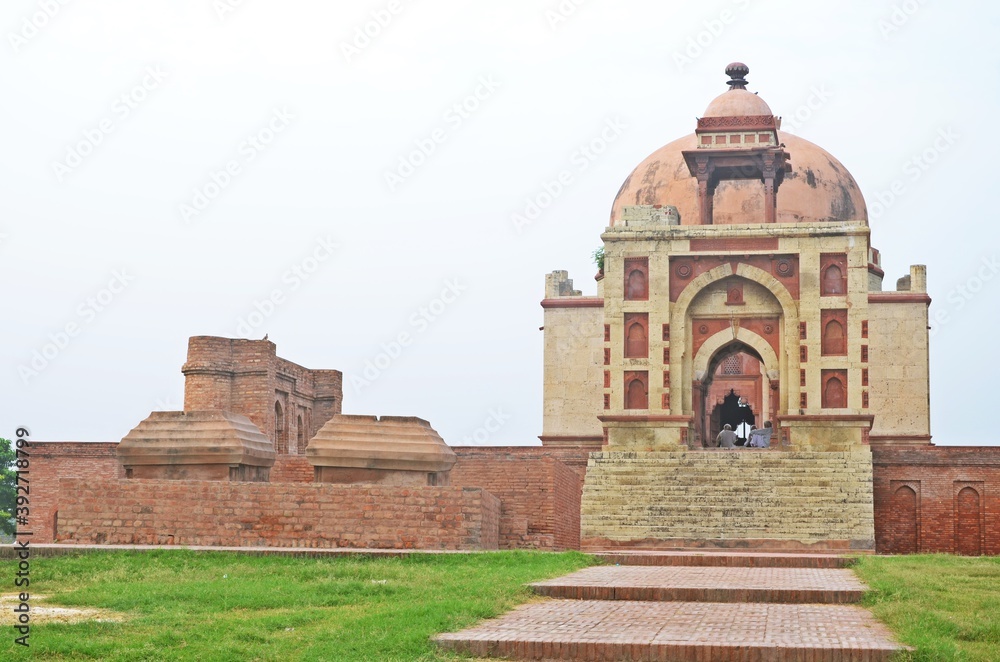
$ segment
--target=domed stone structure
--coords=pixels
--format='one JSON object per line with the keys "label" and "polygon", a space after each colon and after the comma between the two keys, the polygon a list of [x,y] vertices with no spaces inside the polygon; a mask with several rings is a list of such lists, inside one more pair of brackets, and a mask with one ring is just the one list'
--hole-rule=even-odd
{"label": "domed stone structure", "polygon": [[[612,206],[610,226],[622,225],[625,206],[675,205],[679,210],[682,225],[704,224],[700,214],[699,179],[691,164],[702,156],[727,157],[728,161],[704,178],[706,194],[711,193],[712,224],[845,222],[859,220],[867,222],[867,209],[859,187],[844,165],[822,148],[802,138],[780,131],[781,122],[762,98],[746,90],[744,77],[750,69],[736,62],[728,68],[731,89],[712,101],[699,121],[696,133],[678,139],[660,148],[640,163],[624,182]],[[787,160],[783,173],[776,173],[776,185],[780,187],[772,220],[766,218],[768,197],[764,178],[744,155],[773,153]]]}
{"label": "domed stone structure", "polygon": [[[844,166],[821,147],[780,130],[781,121],[764,100],[746,89],[749,67],[736,62],[727,68],[729,90],[711,101],[692,133],[656,150],[629,175],[613,203],[610,223],[603,235],[603,263],[596,297],[582,296],[569,285],[566,272],[553,272],[545,287],[545,388],[543,444],[562,448],[574,445],[596,451],[590,455],[582,497],[581,538],[584,547],[717,545],[779,548],[872,549],[873,541],[871,445],[929,442],[926,275],[923,266],[912,266],[909,290],[882,292],[883,277],[859,186]],[[724,425],[777,454],[759,466],[720,454],[691,452],[712,449]],[[836,478],[836,487],[811,493],[807,506],[800,488],[817,481],[778,472],[796,465]],[[722,496],[718,480],[739,475],[740,487],[729,500]],[[751,424],[767,430],[751,435]],[[700,511],[711,502],[712,517]]]}
{"label": "domed stone structure", "polygon": [[[858,184],[841,162],[824,149],[804,139],[778,130],[778,139],[791,157],[792,171],[785,174],[777,202],[777,223],[841,222],[851,220],[868,221],[866,204]],[[621,225],[625,207],[636,205],[675,205],[680,213],[682,225],[699,225],[697,180],[690,175],[683,155],[685,151],[696,149],[698,137],[692,134],[671,142],[657,150],[636,167],[622,185],[613,203],[609,225]],[[722,181],[716,190],[714,205],[714,224],[728,224],[762,222],[765,196],[759,181],[747,180]]]}

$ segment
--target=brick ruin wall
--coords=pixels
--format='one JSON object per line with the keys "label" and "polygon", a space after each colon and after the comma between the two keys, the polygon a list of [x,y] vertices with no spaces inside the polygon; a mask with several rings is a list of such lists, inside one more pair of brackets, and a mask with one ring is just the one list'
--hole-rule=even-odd
{"label": "brick ruin wall", "polygon": [[270,468],[269,483],[314,483],[315,469],[305,456],[299,455],[278,455],[275,459],[275,464]]}
{"label": "brick ruin wall", "polygon": [[[999,555],[1000,551],[1000,447],[873,447],[876,552],[883,553],[937,552]],[[586,461],[586,452],[534,447],[457,447],[458,462],[452,473],[451,488],[480,487],[500,499],[496,526],[504,532],[498,541],[499,547],[576,548],[579,544],[579,498]],[[35,543],[52,542],[56,511],[60,512],[60,523],[67,507],[73,509],[80,493],[62,491],[61,478],[80,478],[83,485],[106,483],[126,488],[131,484],[176,486],[173,481],[114,481],[124,475],[115,456],[116,443],[56,442],[33,442],[31,450],[31,528]],[[271,475],[271,482],[256,486],[273,489],[290,482],[289,491],[312,488],[313,469],[302,456],[279,456]],[[411,516],[418,519],[406,524],[421,532],[426,512],[403,508],[394,517]],[[370,497],[369,490],[382,488],[324,486],[330,489],[359,490],[360,501]],[[372,511],[358,511],[359,526],[373,519],[364,512],[380,512],[374,505]],[[212,524],[232,536],[224,517]],[[292,502],[286,512],[299,513],[302,506]],[[152,492],[146,505],[155,504],[162,501]],[[247,484],[208,483],[222,487]],[[439,508],[437,503],[421,508]]]}
{"label": "brick ruin wall", "polygon": [[917,553],[950,553],[972,555],[1000,555],[1000,447],[873,447],[876,552],[902,554]]}
{"label": "brick ruin wall", "polygon": [[117,443],[63,442],[32,442],[29,450],[30,468],[30,509],[28,530],[33,533],[32,540],[40,543],[53,542],[56,511],[67,501],[60,491],[60,478],[79,478],[89,481],[104,480],[110,478],[124,478],[124,472],[116,456]]}
{"label": "brick ruin wall", "polygon": [[179,545],[471,550],[498,549],[500,502],[495,496],[480,488],[429,487],[407,488],[313,484],[238,483],[199,481],[120,480],[67,478],[60,481],[61,504],[59,508],[57,542],[84,544],[158,544]]}
{"label": "brick ruin wall", "polygon": [[451,472],[451,486],[482,486],[501,500],[500,546],[505,549],[528,548],[553,550],[558,549],[580,549],[580,511],[581,481],[579,474],[555,458],[535,452],[509,448],[454,448],[459,459]]}
{"label": "brick ruin wall", "polygon": [[[264,340],[255,341],[195,335],[189,339],[187,359],[182,371],[185,375],[185,411],[222,410],[246,415],[266,435],[274,442],[279,453],[302,453],[307,443],[332,416],[342,412],[342,372],[334,370],[311,370],[277,356],[275,344]],[[276,425],[275,403],[281,404],[283,421],[281,425]]]}

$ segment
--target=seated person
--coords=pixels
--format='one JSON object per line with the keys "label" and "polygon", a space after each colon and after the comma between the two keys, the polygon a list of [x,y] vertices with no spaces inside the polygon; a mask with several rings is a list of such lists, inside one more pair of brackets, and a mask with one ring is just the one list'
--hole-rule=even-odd
{"label": "seated person", "polygon": [[723,429],[717,437],[716,444],[718,447],[725,448],[735,448],[735,443],[738,438],[735,432],[733,432],[730,424],[725,424]]}
{"label": "seated person", "polygon": [[748,447],[763,448],[769,448],[773,430],[771,421],[766,421],[763,428],[753,430],[750,434],[747,444]]}

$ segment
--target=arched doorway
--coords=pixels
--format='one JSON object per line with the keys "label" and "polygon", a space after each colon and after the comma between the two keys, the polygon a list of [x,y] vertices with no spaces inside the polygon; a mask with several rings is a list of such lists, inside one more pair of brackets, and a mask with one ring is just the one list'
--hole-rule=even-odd
{"label": "arched doorway", "polygon": [[[791,354],[786,348],[798,347],[800,330],[797,305],[787,288],[772,274],[750,265],[729,262],[718,266],[690,280],[679,294],[671,312],[671,348],[678,347],[680,352],[672,352],[670,383],[672,404],[679,401],[679,407],[672,407],[672,412],[690,416],[695,436],[706,446],[710,444],[711,412],[716,403],[706,400],[709,393],[704,382],[714,381],[720,355],[733,350],[734,343],[740,343],[759,364],[761,395],[759,404],[752,406],[758,426],[770,419],[776,426],[779,415],[789,412],[790,396],[801,379],[798,353]],[[732,296],[733,289],[742,289],[742,296]],[[740,389],[734,389],[737,395],[743,395]]]}
{"label": "arched doorway", "polygon": [[719,348],[712,356],[699,386],[699,407],[695,413],[698,427],[704,445],[711,447],[724,425],[729,424],[744,442],[752,425],[761,426],[770,405],[768,382],[763,366],[764,362],[757,350],[741,341],[734,340]]}
{"label": "arched doorway", "polygon": [[740,437],[736,445],[742,445],[746,442],[749,432],[756,423],[756,415],[751,404],[743,397],[735,393],[732,389],[721,401],[716,403],[709,417],[709,424],[706,428],[707,432],[708,445],[713,446],[718,435],[726,424]]}
{"label": "arched doorway", "polygon": [[285,420],[283,409],[279,401],[275,405],[274,432],[274,443],[276,453],[282,454],[288,452],[287,443]]}

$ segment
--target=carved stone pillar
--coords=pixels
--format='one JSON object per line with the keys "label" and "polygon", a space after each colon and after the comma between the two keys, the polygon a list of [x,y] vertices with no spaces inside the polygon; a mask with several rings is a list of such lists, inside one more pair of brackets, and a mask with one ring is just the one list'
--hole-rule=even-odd
{"label": "carved stone pillar", "polygon": [[712,177],[714,173],[714,167],[710,163],[707,155],[703,156],[699,155],[696,159],[697,166],[696,175],[698,182],[698,193],[700,216],[700,221],[702,225],[713,224],[713,210],[714,186],[712,181]]}
{"label": "carved stone pillar", "polygon": [[763,164],[762,171],[765,194],[765,223],[776,223],[776,188],[775,184],[776,172],[776,158],[774,154],[766,154],[763,158]]}

